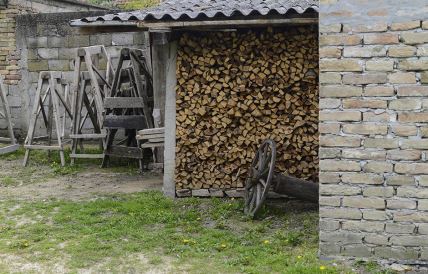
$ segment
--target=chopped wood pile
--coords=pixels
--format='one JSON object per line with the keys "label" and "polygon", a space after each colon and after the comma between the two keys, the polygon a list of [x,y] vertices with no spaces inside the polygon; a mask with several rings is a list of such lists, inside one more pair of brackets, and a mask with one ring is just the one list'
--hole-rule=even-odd
{"label": "chopped wood pile", "polygon": [[277,171],[307,180],[318,181],[318,38],[317,30],[310,27],[296,27],[287,29],[270,29],[257,31],[194,33],[186,33],[180,39],[177,60],[177,150],[176,175],[177,189],[219,188],[223,189],[243,187],[247,169],[253,158],[258,147],[263,140],[270,138],[276,141],[278,150],[277,155]]}

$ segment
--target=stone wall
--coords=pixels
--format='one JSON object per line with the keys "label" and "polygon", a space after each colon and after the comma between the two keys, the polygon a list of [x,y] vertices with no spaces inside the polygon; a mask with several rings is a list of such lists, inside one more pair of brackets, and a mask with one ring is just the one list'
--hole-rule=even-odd
{"label": "stone wall", "polygon": [[[69,26],[69,21],[73,19],[99,14],[101,12],[77,12],[75,13],[41,14],[32,14],[17,16],[16,21],[15,39],[17,56],[21,59],[8,64],[13,64],[16,73],[9,75],[16,75],[16,78],[7,82],[8,95],[8,99],[11,106],[14,126],[19,136],[24,137],[26,132],[37,84],[38,77],[40,71],[53,70],[62,71],[65,79],[71,82],[72,78],[72,72],[74,68],[74,60],[77,48],[101,44],[106,46],[113,59],[113,63],[115,66],[121,47],[127,47],[145,48],[147,36],[144,32],[130,32],[101,34],[84,34],[80,33],[78,28],[73,28]],[[0,129],[5,127],[4,121],[0,121]]]}
{"label": "stone wall", "polygon": [[428,156],[428,30],[428,17],[426,1],[384,1],[325,0],[321,2],[320,27],[320,159],[320,254],[326,256],[369,257],[411,262],[428,260],[428,164],[426,160]]}

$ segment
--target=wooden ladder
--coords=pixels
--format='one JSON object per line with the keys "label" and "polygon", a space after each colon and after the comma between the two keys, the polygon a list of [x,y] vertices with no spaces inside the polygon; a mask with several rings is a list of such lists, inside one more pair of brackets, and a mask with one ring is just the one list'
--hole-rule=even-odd
{"label": "wooden ladder", "polygon": [[[63,148],[64,142],[63,138],[66,118],[61,121],[60,105],[64,106],[65,111],[72,120],[73,118],[67,91],[66,90],[67,83],[61,79],[61,72],[47,71],[40,73],[32,112],[27,136],[25,140],[24,147],[26,150],[23,165],[27,166],[30,154],[30,150],[48,150],[49,152],[52,150],[59,151],[60,157],[61,165],[65,167],[64,146]],[[47,136],[34,137],[35,134],[37,122],[41,114],[47,131]],[[47,144],[45,145],[34,144],[33,142],[37,139],[43,139],[47,137]],[[55,127],[56,132],[55,136],[57,140],[57,144],[52,146],[53,132],[53,127]],[[47,86],[46,91],[42,95],[42,89]],[[46,113],[45,104],[48,100],[47,112]]]}
{"label": "wooden ladder", "polygon": [[[110,96],[105,98],[105,113],[104,126],[107,130],[107,134],[106,147],[104,153],[103,167],[107,167],[110,157],[116,157],[138,159],[140,164],[141,169],[143,166],[143,149],[139,147],[136,141],[136,134],[138,130],[153,127],[153,119],[151,115],[153,98],[149,96],[152,91],[152,79],[145,62],[146,61],[141,50],[124,48],[121,52]],[[113,142],[119,129],[125,130],[126,139],[115,143]]]}
{"label": "wooden ladder", "polygon": [[[75,119],[73,121],[71,138],[72,142],[71,164],[74,164],[76,159],[82,158],[103,159],[104,153],[94,154],[85,153],[83,144],[84,140],[99,140],[104,151],[105,147],[105,139],[107,135],[103,128],[104,96],[110,94],[110,92],[114,74],[114,70],[112,66],[111,59],[104,46],[92,46],[78,49],[75,61],[75,66],[72,89],[74,94],[73,111]],[[93,125],[94,133],[83,133],[84,127],[88,117]],[[101,70],[99,62],[103,57],[106,61],[106,68]],[[87,71],[82,71],[85,64]],[[78,145],[80,148],[78,152]]]}
{"label": "wooden ladder", "polygon": [[13,152],[19,149],[19,145],[16,140],[14,135],[12,122],[11,119],[11,115],[10,110],[7,99],[7,95],[6,90],[4,86],[2,78],[0,76],[0,102],[2,106],[3,111],[0,110],[0,118],[4,118],[6,120],[8,132],[9,137],[0,137],[0,142],[5,142],[10,144],[0,148],[0,155]]}

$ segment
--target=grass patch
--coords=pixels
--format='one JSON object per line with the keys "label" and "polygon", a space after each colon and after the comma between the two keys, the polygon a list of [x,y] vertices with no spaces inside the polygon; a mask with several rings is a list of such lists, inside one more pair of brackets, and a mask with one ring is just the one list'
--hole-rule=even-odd
{"label": "grass patch", "polygon": [[[110,265],[119,264],[119,259],[140,252],[149,255],[149,264],[162,266],[163,260],[157,254],[171,258],[175,267],[186,266],[186,271],[198,273],[202,269],[209,273],[338,273],[343,270],[328,265],[321,271],[321,263],[317,258],[318,241],[317,228],[318,214],[316,210],[304,212],[272,210],[264,212],[269,218],[254,221],[246,218],[241,211],[242,201],[220,199],[204,200],[192,198],[175,201],[165,198],[158,192],[147,192],[138,194],[112,197],[85,202],[76,202],[56,201],[23,203],[16,209],[13,203],[3,204],[0,218],[4,224],[0,234],[0,252],[7,254],[18,254],[36,262],[67,258],[67,267],[72,271],[91,267],[109,257]],[[23,220],[28,220],[22,225],[18,225]]]}

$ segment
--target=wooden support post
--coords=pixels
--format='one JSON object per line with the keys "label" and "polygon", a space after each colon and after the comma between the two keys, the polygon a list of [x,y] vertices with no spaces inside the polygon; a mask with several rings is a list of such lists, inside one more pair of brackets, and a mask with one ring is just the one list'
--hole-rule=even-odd
{"label": "wooden support post", "polygon": [[11,115],[9,105],[7,99],[7,95],[5,87],[1,78],[0,76],[0,103],[2,106],[2,108],[0,108],[0,118],[4,118],[6,121],[8,129],[8,133],[9,137],[7,138],[1,138],[0,141],[3,142],[7,142],[10,144],[4,147],[0,147],[0,154],[10,153],[11,152],[16,151],[19,147],[19,146],[16,141],[13,130],[13,127],[11,119]]}

